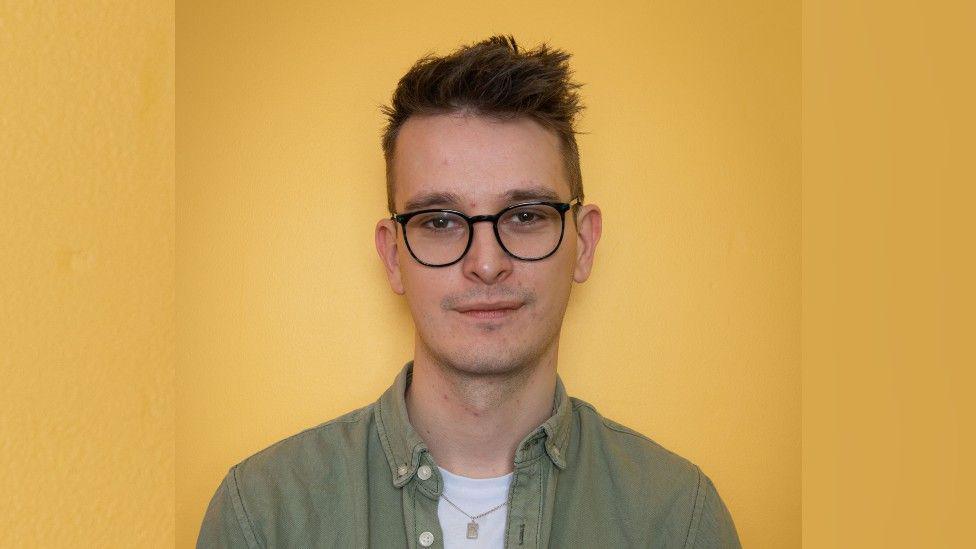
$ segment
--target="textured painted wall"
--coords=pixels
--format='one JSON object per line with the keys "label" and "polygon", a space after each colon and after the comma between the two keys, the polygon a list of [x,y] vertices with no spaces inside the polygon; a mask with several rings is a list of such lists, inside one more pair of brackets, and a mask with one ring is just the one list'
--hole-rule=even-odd
{"label": "textured painted wall", "polygon": [[976,267],[974,214],[976,171],[976,72],[972,71],[976,41],[976,3],[968,0],[927,3],[872,0],[832,0],[804,3],[803,422],[803,542],[810,547],[903,548],[953,548],[973,546],[973,517],[976,512],[976,424],[976,357],[974,313],[976,309]]}
{"label": "textured painted wall", "polygon": [[174,545],[174,108],[174,7],[164,2],[0,2],[0,488],[0,547],[165,547]]}
{"label": "textured painted wall", "polygon": [[[173,7],[140,3],[35,4],[0,2],[0,487],[0,546],[173,546],[173,137]],[[971,208],[973,102],[976,83],[968,67],[976,18],[971,1],[923,8],[918,3],[808,2],[804,15],[804,541],[814,547],[965,547],[974,486],[973,392]],[[606,55],[590,42],[647,43],[654,62],[672,58],[642,92],[605,79],[628,72],[612,64],[590,83],[588,115],[584,151],[604,151],[588,155],[587,192],[621,223],[627,202],[614,196],[647,181],[654,198],[645,236],[670,242],[654,261],[622,267],[623,231],[609,224],[595,278],[624,288],[581,287],[571,314],[610,323],[595,337],[574,318],[563,374],[578,393],[711,469],[738,518],[747,546],[796,547],[792,504],[796,492],[775,479],[742,486],[762,475],[760,460],[773,459],[768,473],[792,479],[792,409],[775,400],[768,416],[730,407],[747,359],[790,348],[789,340],[773,337],[765,354],[739,335],[723,391],[707,380],[702,394],[680,392],[679,382],[715,373],[696,356],[713,356],[716,338],[730,337],[703,318],[709,311],[729,312],[732,288],[753,299],[773,282],[682,280],[717,253],[688,228],[694,223],[727,225],[730,213],[705,219],[695,200],[714,212],[731,191],[720,184],[717,198],[701,193],[702,155],[730,150],[730,134],[710,133],[724,119],[755,139],[767,134],[735,117],[716,88],[731,81],[736,97],[771,98],[777,69],[785,71],[784,90],[795,84],[787,46],[779,65],[759,55],[753,67],[704,65],[706,59],[742,60],[752,32],[758,48],[776,21],[794,32],[785,14],[673,11],[630,11],[584,25],[585,12],[508,11],[478,21],[576,47],[586,76],[600,70]],[[375,117],[344,119],[319,113],[315,133],[301,126],[262,154],[313,154],[318,165],[287,170],[271,161],[251,183],[285,175],[299,180],[271,205],[299,220],[267,214],[268,193],[231,197],[183,186],[185,226],[204,223],[204,232],[180,231],[195,261],[219,274],[239,270],[228,291],[215,279],[196,279],[195,298],[217,294],[198,308],[184,299],[181,364],[193,366],[183,386],[180,544],[189,547],[212,484],[229,463],[298,428],[373,398],[406,355],[407,338],[389,317],[406,320],[392,298],[374,295],[383,286],[364,237],[344,245],[342,223],[358,223],[352,210],[336,225],[325,224],[323,210],[304,211],[297,184],[305,182],[328,207],[346,187],[369,194],[342,196],[382,211],[373,138],[355,123],[378,129]],[[244,26],[217,40],[210,57],[238,63],[224,69],[253,87],[216,90],[254,108],[236,129],[231,111],[213,125],[237,131],[216,151],[241,161],[240,144],[272,135],[273,116],[305,93],[366,108],[341,82],[367,83],[368,100],[385,101],[392,77],[430,43],[418,37],[398,52],[379,31],[402,28],[426,32],[441,50],[479,36],[460,15],[423,13],[394,24],[378,10],[328,12],[347,32],[373,31],[353,52],[347,35],[332,43],[344,73],[307,71],[321,82],[306,93],[292,85],[271,98],[260,94],[276,87],[238,55],[223,57],[220,47],[246,41],[265,22],[217,9],[195,31],[219,27],[216,16]],[[643,94],[666,126],[653,144],[666,147],[676,135],[686,139],[661,151],[607,140],[635,123],[633,98]],[[282,47],[256,66],[287,62],[308,37],[266,36],[255,48],[277,43]],[[753,395],[789,388],[766,359],[756,361]],[[743,227],[741,243],[770,244],[770,232],[790,227],[779,218]],[[598,299],[626,292],[632,270],[643,269],[654,284],[605,310]],[[301,249],[254,248],[270,235],[282,241],[297,234],[318,254],[306,259]],[[791,316],[772,308],[761,318],[746,316],[732,328],[755,330]],[[186,384],[206,376],[201,349],[220,359],[210,385],[197,392]],[[753,420],[760,434],[783,439],[754,445],[731,423]],[[238,262],[230,267],[202,257],[222,237],[239,247],[217,257]],[[633,338],[636,327],[619,323],[620,313],[635,325],[676,326],[670,334]],[[345,271],[330,273],[335,260],[351,257],[366,280],[360,288]],[[199,106],[185,128],[202,144],[207,114]],[[607,358],[632,360],[612,365],[626,383],[604,378]],[[216,83],[188,61],[198,90]],[[308,216],[335,232],[305,234]],[[771,174],[743,189],[762,197]],[[359,67],[349,58],[357,52],[377,63]],[[654,181],[665,176],[692,188],[685,190]],[[458,26],[458,36],[443,36],[445,21]],[[357,153],[350,161],[318,149]],[[363,337],[387,329],[393,341]],[[257,336],[263,339],[238,351],[233,345]],[[333,65],[319,56],[309,62],[325,70]],[[655,386],[635,374],[646,366]],[[634,37],[640,27],[663,36]],[[373,314],[349,317],[357,305]],[[573,40],[581,29],[601,32]],[[740,202],[728,211],[751,214]],[[346,151],[342,136],[357,136]],[[711,345],[694,352],[694,340]]]}
{"label": "textured painted wall", "polygon": [[413,351],[410,318],[405,305],[390,292],[373,247],[373,224],[386,213],[377,106],[386,101],[398,78],[420,54],[445,51],[493,32],[512,32],[528,46],[546,40],[571,51],[587,105],[580,138],[587,198],[603,207],[606,227],[591,280],[575,289],[563,333],[559,367],[570,392],[700,464],[712,476],[732,510],[747,547],[797,547],[800,535],[800,10],[799,2],[623,2],[609,8],[593,3],[542,2],[412,3],[408,11],[391,2],[178,3],[177,340],[178,344],[177,513],[179,546],[190,546],[218,481],[232,464],[279,439],[376,399]]}

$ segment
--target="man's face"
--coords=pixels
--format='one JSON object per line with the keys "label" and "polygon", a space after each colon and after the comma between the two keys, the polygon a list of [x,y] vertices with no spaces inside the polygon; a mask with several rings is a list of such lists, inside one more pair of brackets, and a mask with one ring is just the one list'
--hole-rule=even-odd
{"label": "man's face", "polygon": [[[582,282],[588,277],[600,228],[600,211],[594,206],[584,207],[579,214],[579,228],[573,221],[572,211],[567,212],[564,238],[554,255],[540,261],[523,261],[510,256],[500,247],[488,222],[474,223],[471,247],[461,260],[447,267],[429,267],[416,262],[404,244],[402,227],[390,220],[381,220],[376,227],[376,243],[394,291],[406,296],[416,327],[418,356],[423,354],[447,367],[472,374],[507,374],[554,353],[573,281]],[[494,214],[509,205],[534,199],[568,202],[573,198],[564,173],[558,136],[529,118],[501,121],[474,115],[445,114],[409,118],[398,134],[393,168],[397,214],[428,208],[448,208],[472,215]]]}

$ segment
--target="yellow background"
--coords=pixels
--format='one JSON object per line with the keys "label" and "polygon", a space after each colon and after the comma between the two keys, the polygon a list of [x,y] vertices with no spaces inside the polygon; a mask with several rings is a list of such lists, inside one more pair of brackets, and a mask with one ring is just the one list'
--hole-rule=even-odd
{"label": "yellow background", "polygon": [[570,393],[594,404],[604,414],[638,430],[698,464],[713,479],[735,518],[744,543],[751,547],[797,546],[800,534],[800,10],[798,2],[635,3],[609,5],[557,2],[413,3],[408,11],[389,3],[179,3],[177,17],[177,357],[177,537],[184,546],[194,539],[207,502],[230,465],[286,436],[377,399],[412,353],[412,326],[406,304],[390,291],[373,245],[373,224],[386,214],[379,105],[387,101],[399,77],[428,50],[442,53],[497,32],[511,33],[527,47],[545,41],[569,51],[587,109],[579,129],[586,199],[603,207],[604,228],[592,279],[574,290],[561,341],[559,370]]}
{"label": "yellow background", "polygon": [[115,547],[170,546],[174,544],[175,367],[174,128],[175,96],[174,9],[163,3],[103,2],[84,7],[72,1],[42,5],[0,1],[0,547]]}
{"label": "yellow background", "polygon": [[973,495],[976,491],[974,432],[974,305],[974,197],[976,136],[976,76],[972,69],[976,38],[976,2],[809,2],[804,4],[803,337],[803,541],[807,547],[972,547]]}
{"label": "yellow background", "polygon": [[[428,48],[443,52],[492,31],[512,32],[529,44],[546,39],[573,52],[588,106],[581,139],[587,194],[606,211],[607,227],[594,278],[574,296],[564,333],[562,372],[571,391],[701,464],[717,480],[748,547],[798,546],[799,167],[799,8],[736,2],[611,7],[595,12],[497,6],[477,12],[422,7],[397,13],[387,4],[337,11],[257,13],[247,8],[179,6],[179,169],[174,177],[174,7],[160,2],[31,5],[0,1],[0,473],[2,546],[190,547],[208,495],[228,465],[276,439],[375,398],[410,352],[406,311],[384,288],[364,228],[384,212],[375,103],[385,101],[397,75]],[[942,4],[834,1],[803,4],[802,334],[803,338],[803,542],[810,547],[965,547],[973,483],[972,218],[974,87],[971,66],[976,11],[970,1]],[[611,55],[630,45],[638,52],[614,62]]]}

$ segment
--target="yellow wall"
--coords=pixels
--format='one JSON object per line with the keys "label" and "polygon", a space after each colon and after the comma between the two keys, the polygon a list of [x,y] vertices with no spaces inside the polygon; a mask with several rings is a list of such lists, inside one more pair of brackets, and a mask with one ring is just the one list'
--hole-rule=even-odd
{"label": "yellow wall", "polygon": [[[733,509],[748,547],[797,547],[796,370],[796,13],[682,7],[612,10],[595,16],[571,10],[479,13],[354,11],[328,20],[307,12],[263,14],[181,7],[181,185],[174,189],[174,12],[165,2],[30,5],[0,2],[0,487],[0,546],[190,547],[208,494],[228,464],[295,430],[373,399],[410,351],[406,311],[382,289],[367,230],[383,207],[374,104],[385,100],[396,75],[421,51],[479,38],[488,30],[516,32],[530,43],[545,38],[573,50],[590,105],[583,144],[588,193],[608,214],[595,280],[580,288],[567,321],[562,369],[573,391],[709,468]],[[970,70],[976,12],[972,3],[806,2],[803,14],[803,542],[811,547],[966,547],[974,481],[972,340],[972,194],[976,83]],[[627,44],[639,44],[644,66],[636,72],[607,55]],[[174,333],[175,234],[180,237],[178,341]],[[174,426],[180,425],[179,500],[174,502]],[[636,227],[650,245],[629,256],[627,227]],[[180,363],[179,419],[173,418],[174,365]],[[643,207],[648,215],[639,227],[631,215]]]}
{"label": "yellow wall", "polygon": [[838,1],[804,3],[803,418],[803,539],[808,547],[933,548],[972,546],[976,451],[972,417],[976,417],[974,331],[974,211],[976,95],[973,54],[976,49],[976,2],[924,2]]}
{"label": "yellow wall", "polygon": [[[384,288],[367,233],[383,202],[374,103],[385,101],[395,77],[426,48],[443,51],[492,31],[513,31],[530,43],[547,38],[574,51],[589,106],[582,141],[588,194],[605,208],[608,223],[594,279],[579,289],[569,315],[561,367],[572,391],[702,464],[714,475],[738,520],[747,547],[798,546],[796,429],[797,291],[797,9],[781,14],[739,3],[608,10],[599,14],[507,8],[472,14],[356,8],[327,20],[321,11],[265,14],[180,5],[180,178],[174,178],[174,13],[165,2],[29,5],[4,2],[0,4],[0,487],[0,546],[190,547],[204,506],[220,474],[233,462],[282,436],[375,398],[410,351],[406,311]],[[976,83],[970,70],[976,14],[972,3],[806,2],[803,15],[803,542],[810,547],[966,547],[974,483],[972,337],[972,194]],[[609,52],[639,44],[641,71],[609,59]],[[179,425],[179,499],[174,501],[174,425]],[[638,229],[647,245],[631,256],[627,227]],[[180,364],[179,418],[172,415],[175,363]],[[179,258],[178,324],[174,323],[174,262]]]}
{"label": "yellow wall", "polygon": [[0,547],[166,547],[174,544],[174,89],[174,8],[164,3],[101,2],[85,7],[79,2],[0,2],[0,490]]}
{"label": "yellow wall", "polygon": [[528,46],[545,40],[571,51],[588,109],[582,122],[583,173],[588,199],[602,206],[606,222],[593,277],[574,294],[564,329],[559,368],[571,393],[595,404],[606,415],[642,431],[698,464],[712,476],[731,509],[747,547],[797,547],[800,532],[800,3],[730,2],[635,2],[608,7],[588,4],[503,2],[413,4],[408,11],[391,3],[179,3],[177,14],[178,114],[177,169],[177,537],[180,547],[192,544],[207,503],[222,475],[238,460],[290,434],[375,400],[413,351],[407,307],[390,292],[372,244],[373,225],[385,212],[378,104],[387,101],[399,75],[429,49],[442,53],[495,32],[513,33]]}

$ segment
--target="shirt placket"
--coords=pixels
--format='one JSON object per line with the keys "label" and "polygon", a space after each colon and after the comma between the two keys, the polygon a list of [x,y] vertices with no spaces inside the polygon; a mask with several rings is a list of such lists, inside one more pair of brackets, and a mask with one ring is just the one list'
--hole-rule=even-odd
{"label": "shirt placket", "polygon": [[[541,450],[542,440],[536,440],[531,443],[536,450],[522,453],[533,456],[516,462],[508,501],[505,548],[538,548],[547,546],[551,521],[551,505],[545,502],[553,502],[555,487],[553,466]],[[443,489],[442,479],[429,453],[424,452],[413,478],[402,490],[405,530],[410,533],[408,546],[413,549],[443,548],[444,542],[438,514],[439,499]]]}
{"label": "shirt placket", "polygon": [[551,503],[554,499],[555,483],[553,464],[546,456],[543,450],[545,439],[542,435],[531,439],[528,443],[522,445],[517,453],[510,494],[505,543],[505,548],[538,548],[547,547],[552,516],[552,507]]}
{"label": "shirt placket", "polygon": [[506,532],[505,547],[538,547],[540,517],[540,511],[542,507],[543,465],[539,458],[532,462],[515,469],[512,482]]}
{"label": "shirt placket", "polygon": [[443,549],[443,534],[440,526],[438,514],[438,502],[443,489],[443,483],[439,473],[429,453],[425,451],[421,453],[419,463],[410,482],[402,488],[402,493],[405,530],[408,534],[408,548],[413,549]]}
{"label": "shirt placket", "polygon": [[[443,533],[439,522],[438,505],[443,488],[443,481],[430,454],[407,420],[404,394],[412,376],[412,363],[408,363],[392,386],[381,398],[377,408],[377,428],[393,474],[394,486],[401,488],[404,526],[409,549],[443,548]],[[562,382],[557,378],[552,418],[523,439],[516,450],[512,483],[509,494],[505,536],[505,548],[547,547],[549,542],[558,469],[565,467],[565,459],[558,448],[565,448],[568,435],[566,424],[569,404]]]}

